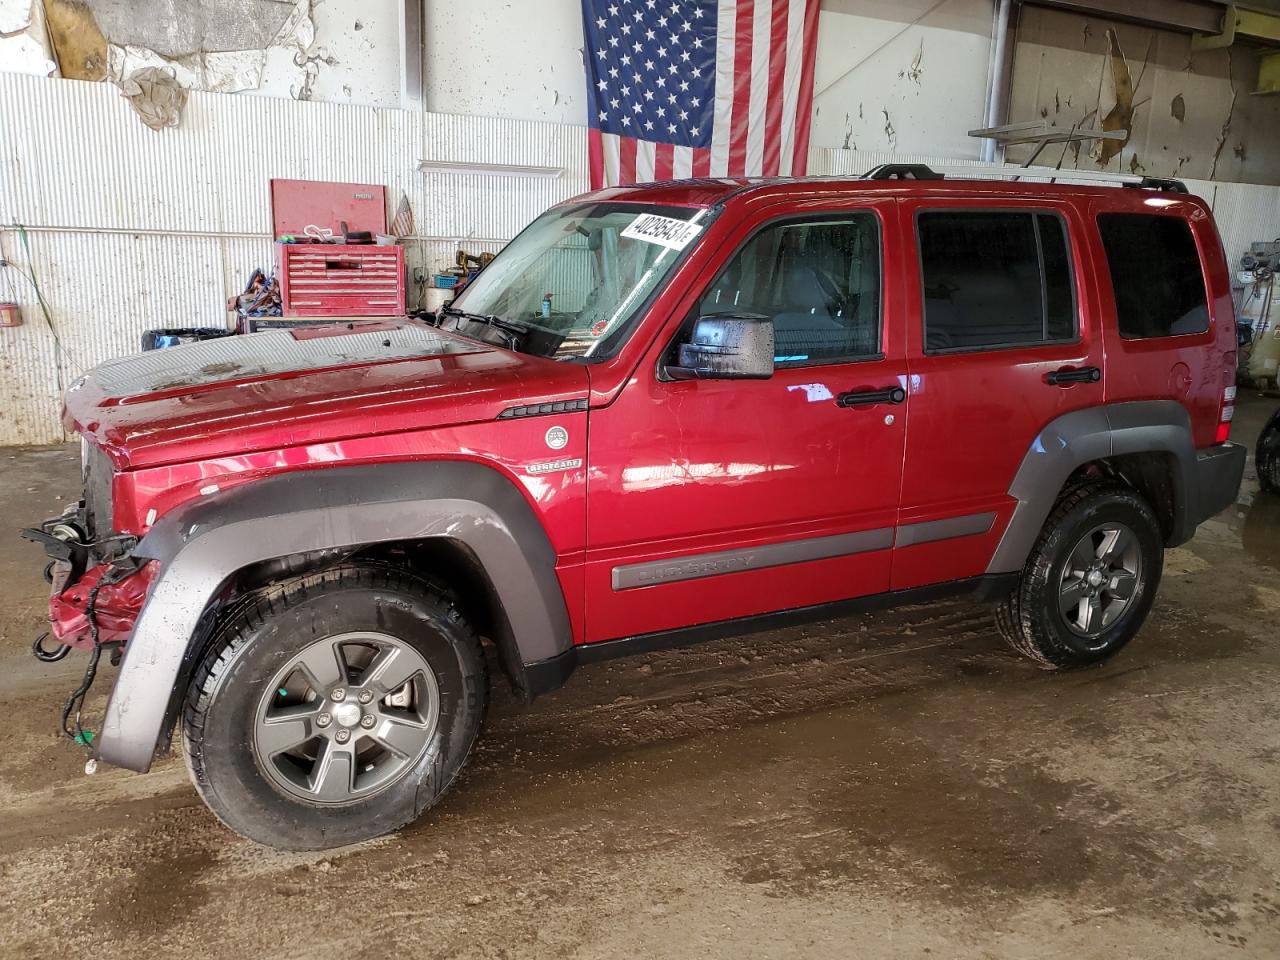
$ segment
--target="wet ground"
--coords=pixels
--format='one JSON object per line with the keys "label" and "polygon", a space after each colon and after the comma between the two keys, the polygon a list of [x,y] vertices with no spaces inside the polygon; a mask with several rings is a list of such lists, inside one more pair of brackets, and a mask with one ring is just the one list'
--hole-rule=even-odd
{"label": "wet ground", "polygon": [[[763,634],[579,670],[567,688],[524,709],[499,684],[481,752],[443,804],[398,836],[327,855],[280,855],[228,834],[200,805],[179,758],[163,761],[146,777],[108,768],[86,778],[80,749],[54,735],[57,709],[84,666],[80,656],[46,668],[26,652],[44,611],[37,549],[0,537],[0,957],[203,957],[708,957],[1280,957],[1280,498],[1258,497],[1251,464],[1240,502],[1167,556],[1165,580],[1153,615],[1131,647],[1102,669],[1048,676],[1003,649],[985,608],[958,603],[901,610]],[[57,512],[77,483],[78,451],[66,448],[0,452],[0,515],[10,527]],[[1244,400],[1235,437],[1249,444],[1276,401]]]}

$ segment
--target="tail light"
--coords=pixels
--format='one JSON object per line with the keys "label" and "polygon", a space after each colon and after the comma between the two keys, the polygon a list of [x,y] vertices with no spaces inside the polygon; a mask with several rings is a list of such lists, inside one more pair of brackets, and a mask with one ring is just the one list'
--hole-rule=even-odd
{"label": "tail light", "polygon": [[1225,444],[1229,438],[1234,412],[1234,404],[1237,387],[1233,384],[1224,388],[1220,408],[1219,421],[1216,430],[1214,444]]}

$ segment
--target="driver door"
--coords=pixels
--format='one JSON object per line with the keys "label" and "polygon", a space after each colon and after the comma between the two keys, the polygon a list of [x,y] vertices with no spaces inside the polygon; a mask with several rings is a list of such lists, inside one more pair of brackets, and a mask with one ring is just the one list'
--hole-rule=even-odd
{"label": "driver door", "polygon": [[[893,201],[842,201],[785,217],[764,211],[738,228],[714,277],[676,334],[658,342],[615,402],[590,414],[586,633],[589,641],[608,640],[822,604],[888,591],[892,549],[900,493],[908,401],[884,393],[907,385],[900,303],[885,280],[885,239],[894,226]],[[663,361],[698,316],[725,311],[761,313],[774,318],[776,372],[767,380],[669,380],[662,375]]]}

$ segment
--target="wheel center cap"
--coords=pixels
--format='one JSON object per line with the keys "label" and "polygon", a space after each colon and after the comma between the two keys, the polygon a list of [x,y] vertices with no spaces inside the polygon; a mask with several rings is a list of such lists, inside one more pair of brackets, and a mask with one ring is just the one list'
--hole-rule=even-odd
{"label": "wheel center cap", "polygon": [[332,714],[336,723],[345,728],[350,728],[359,724],[362,715],[362,711],[357,703],[348,701],[335,705],[332,710]]}
{"label": "wheel center cap", "polygon": [[1098,570],[1091,570],[1087,576],[1087,582],[1092,587],[1098,587],[1104,582],[1105,578],[1102,572]]}

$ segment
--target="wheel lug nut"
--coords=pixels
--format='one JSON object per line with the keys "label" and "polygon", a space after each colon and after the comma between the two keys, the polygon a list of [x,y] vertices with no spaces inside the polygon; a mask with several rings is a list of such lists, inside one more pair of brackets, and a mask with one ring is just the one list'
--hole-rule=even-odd
{"label": "wheel lug nut", "polygon": [[373,696],[372,692],[367,690],[361,690],[358,696],[358,699],[361,704],[367,704],[372,701]]}
{"label": "wheel lug nut", "polygon": [[316,720],[318,727],[327,727],[331,722],[331,715],[327,713],[322,713],[317,716]]}
{"label": "wheel lug nut", "polygon": [[339,729],[336,734],[335,738],[338,743],[346,743],[350,737],[350,732],[345,729]]}
{"label": "wheel lug nut", "polygon": [[376,722],[376,716],[369,714],[362,717],[360,723],[363,728],[372,728]]}
{"label": "wheel lug nut", "polygon": [[346,696],[346,691],[342,688],[336,688],[331,692],[330,697],[334,702],[340,702],[344,700]]}

